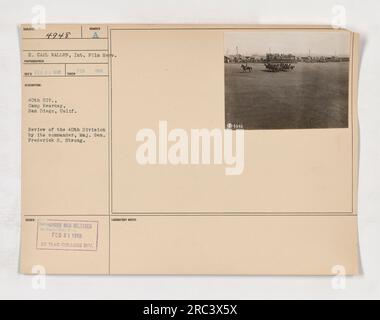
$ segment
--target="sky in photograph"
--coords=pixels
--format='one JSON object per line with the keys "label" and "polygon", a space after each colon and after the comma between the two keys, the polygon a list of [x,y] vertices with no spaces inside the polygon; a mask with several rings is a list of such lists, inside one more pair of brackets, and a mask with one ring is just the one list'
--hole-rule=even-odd
{"label": "sky in photograph", "polygon": [[350,38],[348,32],[338,31],[339,32],[303,31],[287,31],[283,32],[271,31],[249,31],[245,32],[226,32],[224,41],[225,54],[231,55],[236,54],[236,47],[238,47],[238,52],[243,55],[253,55],[251,54],[264,55],[267,53],[280,53],[300,55],[309,55],[309,49],[312,56],[325,55],[349,56],[349,44]]}

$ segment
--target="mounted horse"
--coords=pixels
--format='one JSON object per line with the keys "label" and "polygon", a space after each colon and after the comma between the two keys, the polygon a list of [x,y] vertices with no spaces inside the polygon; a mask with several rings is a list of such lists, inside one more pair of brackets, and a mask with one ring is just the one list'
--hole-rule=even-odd
{"label": "mounted horse", "polygon": [[242,64],[241,67],[242,71],[244,72],[249,71],[247,72],[252,72],[253,68],[247,65]]}

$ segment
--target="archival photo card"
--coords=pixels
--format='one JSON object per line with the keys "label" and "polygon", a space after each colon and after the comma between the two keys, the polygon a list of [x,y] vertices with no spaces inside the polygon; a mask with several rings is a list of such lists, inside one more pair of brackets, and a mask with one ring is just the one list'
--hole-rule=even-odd
{"label": "archival photo card", "polygon": [[350,40],[349,33],[341,30],[331,31],[257,31],[251,32],[226,32],[224,39],[225,99],[225,122],[226,128],[251,130],[258,129],[304,129],[327,128],[348,128],[349,90]]}

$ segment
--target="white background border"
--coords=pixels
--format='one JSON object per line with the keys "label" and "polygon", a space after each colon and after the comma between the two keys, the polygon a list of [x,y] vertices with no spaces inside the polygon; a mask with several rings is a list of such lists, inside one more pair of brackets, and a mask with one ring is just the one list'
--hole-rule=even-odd
{"label": "white background border", "polygon": [[[195,0],[191,1],[169,0],[109,0],[105,1],[51,0],[0,0],[0,216],[0,298],[63,299],[215,299],[265,299],[296,298],[317,299],[380,298],[380,193],[380,18],[380,0],[351,1],[345,0],[320,0],[316,1],[294,0]],[[17,25],[21,23],[31,23],[35,14],[32,8],[37,5],[45,6],[47,23],[221,23],[286,24],[332,24],[337,15],[334,6],[344,6],[347,29],[361,33],[361,58],[359,88],[360,152],[359,200],[359,228],[362,275],[346,278],[345,289],[339,290],[333,288],[334,277],[292,277],[152,276],[50,276],[46,278],[45,289],[38,289],[35,278],[18,274],[20,217],[20,144],[21,88],[19,39]]]}

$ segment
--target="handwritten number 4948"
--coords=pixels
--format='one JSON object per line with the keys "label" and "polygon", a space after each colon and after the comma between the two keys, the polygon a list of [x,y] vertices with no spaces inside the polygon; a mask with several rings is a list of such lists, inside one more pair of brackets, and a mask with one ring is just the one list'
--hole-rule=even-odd
{"label": "handwritten number 4948", "polygon": [[71,32],[61,32],[63,33],[53,32],[55,33],[49,32],[51,33],[47,33],[46,36],[47,39],[65,39],[69,38],[69,37],[71,34]]}

